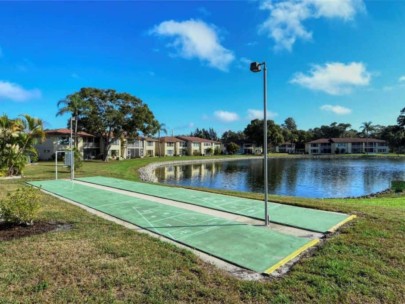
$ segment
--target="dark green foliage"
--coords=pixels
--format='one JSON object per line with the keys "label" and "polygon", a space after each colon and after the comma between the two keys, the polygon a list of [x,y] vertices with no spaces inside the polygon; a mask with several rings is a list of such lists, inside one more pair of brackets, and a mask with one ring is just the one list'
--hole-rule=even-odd
{"label": "dark green foliage", "polygon": [[405,181],[392,181],[391,184],[391,189],[396,192],[403,192],[405,189]]}
{"label": "dark green foliage", "polygon": [[198,127],[194,132],[191,132],[190,136],[192,136],[207,139],[211,140],[218,141],[219,139],[216,132],[213,128],[209,128],[208,130],[204,129],[204,128],[200,130]]}
{"label": "dark green foliage", "polygon": [[227,144],[233,142],[239,145],[242,145],[246,140],[246,136],[244,132],[240,131],[236,132],[229,130],[225,132],[224,132],[222,136],[221,140],[223,144]]}
{"label": "dark green foliage", "polygon": [[[263,144],[263,139],[264,135],[263,130],[263,120],[253,119],[247,126],[244,131],[248,142],[254,143],[259,146]],[[272,120],[268,120],[267,125],[268,131],[268,144],[271,146],[276,146],[284,141],[282,133],[281,127]]]}
{"label": "dark green foliage", "polygon": [[20,187],[15,192],[7,194],[6,198],[0,201],[0,218],[6,222],[19,225],[23,224],[28,225],[32,225],[35,219],[40,208],[39,195],[39,190],[35,188],[31,187]]}
{"label": "dark green foliage", "polygon": [[334,122],[329,125],[323,125],[320,127],[308,130],[311,136],[310,136],[312,141],[313,140],[321,138],[336,138],[349,137],[353,137],[358,133],[354,130],[350,129],[351,128],[351,124],[347,123],[340,123]]}
{"label": "dark green foliage", "polygon": [[240,146],[233,142],[226,144],[226,149],[227,153],[233,155],[231,154],[235,154],[238,150],[239,152]]}
{"label": "dark green foliage", "polygon": [[397,119],[397,123],[399,127],[404,128],[405,126],[405,108],[403,108],[400,113],[400,114]]}
{"label": "dark green foliage", "polygon": [[103,142],[106,152],[103,159],[106,160],[108,152],[114,140],[123,136],[136,137],[140,132],[147,136],[158,133],[162,128],[147,105],[140,99],[127,93],[119,93],[114,90],[110,89],[83,88],[73,95],[78,97],[83,102],[80,111],[81,114],[78,123],[78,130],[87,132],[101,138]]}

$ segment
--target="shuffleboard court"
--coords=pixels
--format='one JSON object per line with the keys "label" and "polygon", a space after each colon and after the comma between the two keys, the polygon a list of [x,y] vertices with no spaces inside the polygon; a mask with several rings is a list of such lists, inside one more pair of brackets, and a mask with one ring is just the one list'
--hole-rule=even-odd
{"label": "shuffleboard court", "polygon": [[[97,176],[95,177],[78,178],[77,180],[134,192],[158,197],[218,210],[262,220],[264,219],[264,210],[262,201],[255,200],[199,191],[181,188],[134,182],[120,179]],[[271,222],[317,232],[328,233],[354,217],[346,214],[319,210],[269,202],[269,213]]]}
{"label": "shuffleboard court", "polygon": [[54,180],[50,181],[38,181],[28,182],[32,185],[59,196],[76,202],[123,220],[160,235],[247,269],[262,273],[270,273],[293,258],[306,249],[316,244],[318,240],[312,240],[284,234],[259,226],[253,226],[167,205],[154,202],[106,190],[99,189],[65,180]]}

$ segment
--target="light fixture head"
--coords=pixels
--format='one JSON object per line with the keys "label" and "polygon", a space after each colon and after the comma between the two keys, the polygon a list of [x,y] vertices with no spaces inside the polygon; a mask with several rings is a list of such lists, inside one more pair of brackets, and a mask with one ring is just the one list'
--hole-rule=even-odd
{"label": "light fixture head", "polygon": [[250,71],[255,72],[260,72],[261,70],[261,64],[257,62],[252,62],[250,65]]}

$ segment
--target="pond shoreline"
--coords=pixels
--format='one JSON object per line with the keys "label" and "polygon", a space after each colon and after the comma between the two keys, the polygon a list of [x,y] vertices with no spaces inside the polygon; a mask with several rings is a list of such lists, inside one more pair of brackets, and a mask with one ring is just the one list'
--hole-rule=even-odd
{"label": "pond shoreline", "polygon": [[[198,164],[216,162],[227,161],[237,161],[249,159],[262,159],[264,156],[244,156],[240,157],[230,158],[201,159],[193,160],[181,159],[183,160],[178,159],[171,161],[156,162],[148,165],[139,169],[140,179],[145,182],[157,183],[158,180],[154,172],[157,168],[172,165],[181,165]],[[356,159],[383,158],[389,159],[404,158],[405,160],[405,155],[381,155],[359,154],[328,155],[289,154],[282,154],[278,155],[270,154],[268,158],[271,159],[352,159],[350,158]]]}
{"label": "pond shoreline", "polygon": [[253,156],[249,157],[225,158],[206,159],[186,160],[178,160],[159,162],[153,163],[141,168],[138,170],[139,174],[141,180],[145,182],[158,183],[158,180],[155,174],[155,171],[157,168],[172,165],[182,165],[199,164],[215,162],[230,161],[237,161],[249,159],[262,159],[262,156]]}
{"label": "pond shoreline", "polygon": [[[138,170],[140,178],[143,182],[159,183],[156,171],[158,168],[170,166],[195,165],[211,163],[251,160],[263,160],[263,156],[243,156],[245,157],[226,158],[224,157],[212,159],[195,159],[191,160],[183,159],[175,159],[171,161],[165,161],[152,163]],[[357,160],[363,162],[363,160],[372,159],[376,160],[378,159],[382,161],[391,159],[392,160],[399,161],[403,165],[401,159],[405,159],[405,158],[393,156],[384,157],[381,155],[321,155],[314,156],[310,155],[291,155],[286,154],[282,155],[273,155],[269,156],[269,160],[273,160],[282,159],[286,160],[290,159],[298,161],[300,159],[316,160],[318,159],[331,160],[331,166],[336,168],[336,164],[333,160],[351,161],[355,161]],[[381,195],[391,193],[391,187],[376,189],[372,192],[367,193],[347,193],[347,196],[331,196],[327,195],[323,196],[314,196],[314,197],[323,199],[330,198],[372,198]]]}

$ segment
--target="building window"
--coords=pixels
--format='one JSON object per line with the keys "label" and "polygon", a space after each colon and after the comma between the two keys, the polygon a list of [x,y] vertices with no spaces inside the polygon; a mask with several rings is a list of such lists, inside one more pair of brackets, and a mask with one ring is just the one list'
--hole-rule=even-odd
{"label": "building window", "polygon": [[180,147],[187,147],[187,143],[185,142],[180,142]]}
{"label": "building window", "polygon": [[172,142],[167,142],[166,145],[167,143],[167,147],[174,147],[174,143]]}
{"label": "building window", "polygon": [[311,147],[318,147],[318,144],[313,143],[312,142]]}
{"label": "building window", "polygon": [[196,142],[193,142],[193,147],[195,148],[199,148],[200,146],[200,144]]}
{"label": "building window", "polygon": [[58,144],[61,145],[69,145],[70,139],[70,137],[62,136],[58,138]]}
{"label": "building window", "polygon": [[153,142],[151,141],[147,141],[147,146],[152,147],[153,146]]}

